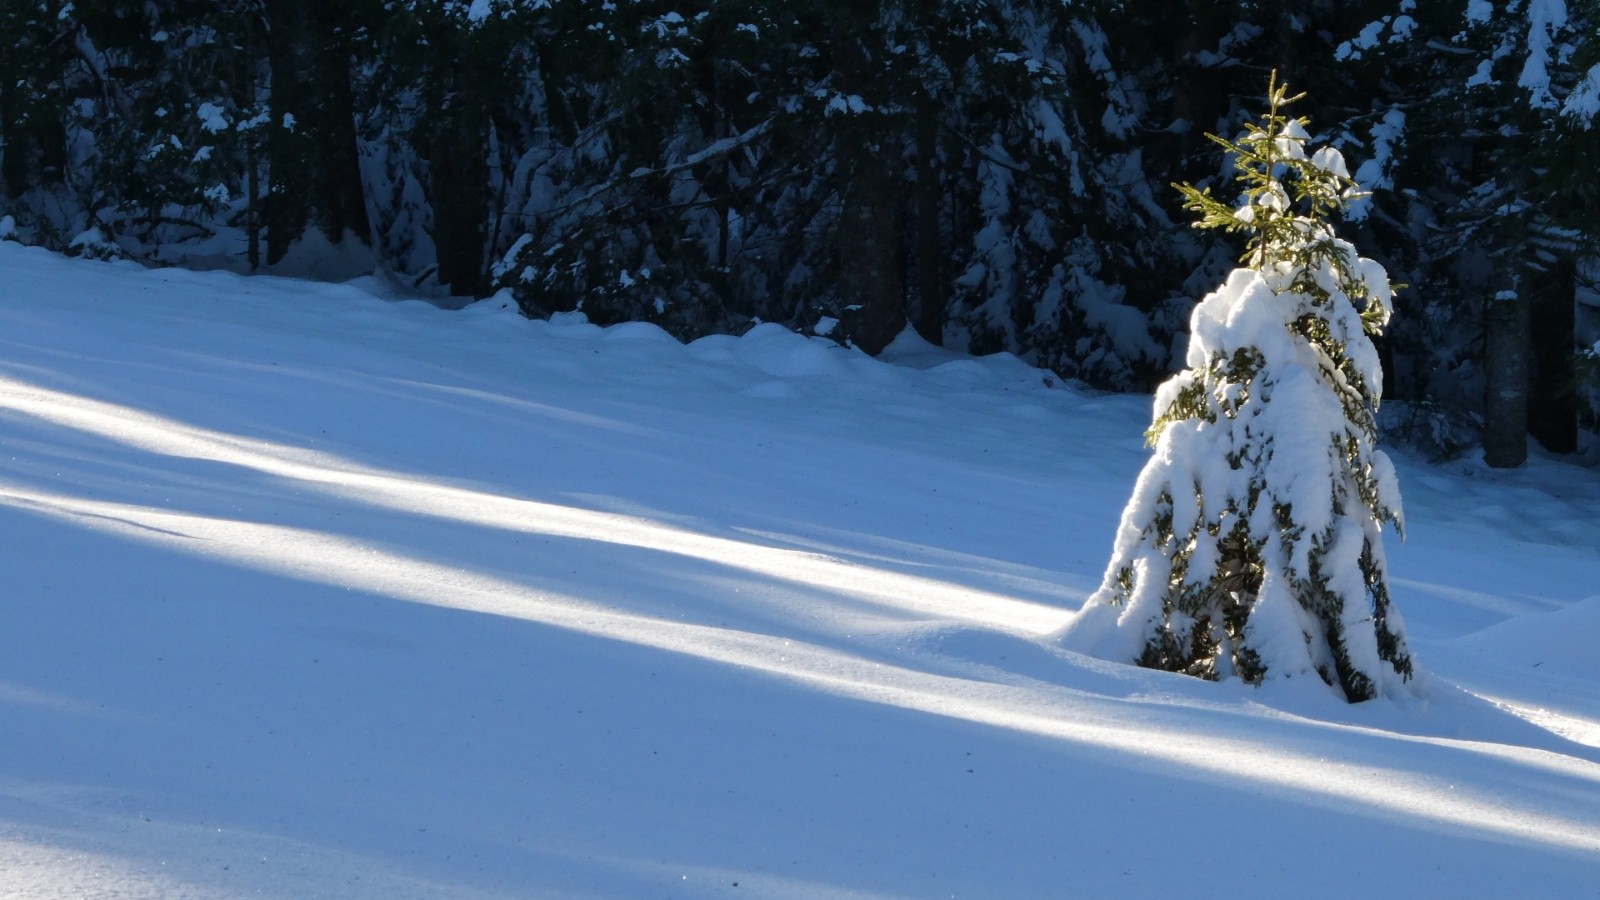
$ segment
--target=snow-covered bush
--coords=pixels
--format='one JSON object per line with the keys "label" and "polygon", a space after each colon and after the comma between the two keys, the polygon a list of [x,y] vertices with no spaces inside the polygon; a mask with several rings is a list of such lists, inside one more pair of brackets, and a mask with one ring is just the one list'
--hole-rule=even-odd
{"label": "snow-covered bush", "polygon": [[66,255],[101,260],[107,260],[127,258],[128,255],[124,249],[112,239],[99,227],[90,227],[75,236],[69,243],[65,251]]}
{"label": "snow-covered bush", "polygon": [[1389,318],[1391,289],[1385,270],[1336,235],[1328,219],[1358,193],[1337,150],[1306,151],[1305,119],[1288,119],[1281,109],[1293,100],[1273,78],[1266,117],[1237,143],[1215,138],[1233,157],[1245,198],[1237,209],[1185,184],[1186,206],[1202,215],[1197,227],[1249,233],[1245,263],[1193,310],[1187,368],[1159,388],[1149,440],[1155,448],[1125,508],[1104,582],[1060,637],[1068,648],[1211,679],[1318,676],[1354,703],[1390,691],[1412,675],[1402,621],[1389,602],[1382,537],[1384,525],[1402,526],[1393,467],[1376,445],[1375,413],[1383,381],[1378,356],[1369,339]]}

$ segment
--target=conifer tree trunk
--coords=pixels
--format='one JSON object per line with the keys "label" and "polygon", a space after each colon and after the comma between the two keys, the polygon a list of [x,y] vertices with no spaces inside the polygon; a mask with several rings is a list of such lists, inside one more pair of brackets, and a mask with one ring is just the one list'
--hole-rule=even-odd
{"label": "conifer tree trunk", "polygon": [[487,136],[479,117],[465,107],[468,98],[457,95],[454,115],[444,114],[435,124],[429,159],[433,236],[438,262],[438,279],[455,296],[473,296],[481,293],[485,274],[484,259],[488,182],[486,151]]}
{"label": "conifer tree trunk", "polygon": [[251,272],[257,272],[262,262],[261,251],[262,205],[259,181],[260,165],[259,153],[255,142],[252,137],[246,156],[246,199],[247,261]]}
{"label": "conifer tree trunk", "polygon": [[1566,387],[1572,376],[1572,361],[1576,347],[1576,263],[1571,257],[1563,257],[1535,278],[1531,299],[1532,381],[1529,416],[1529,432],[1548,452],[1565,454],[1576,452],[1578,435],[1576,398]]}
{"label": "conifer tree trunk", "polygon": [[836,249],[842,303],[840,336],[871,355],[880,353],[906,324],[905,280],[901,256],[900,184],[895,174],[899,171],[899,122],[885,122],[886,87],[863,41],[877,25],[869,6],[851,7],[842,4],[832,15],[836,43],[834,65],[844,89],[863,98],[871,112],[849,116],[838,128],[836,140],[838,190],[841,207]]}
{"label": "conifer tree trunk", "polygon": [[265,4],[271,84],[269,101],[272,119],[268,144],[269,183],[264,212],[268,264],[279,262],[309,225],[314,225],[335,243],[348,234],[365,243],[369,241],[369,226],[356,144],[354,98],[350,75],[350,15],[345,5],[306,0],[268,0]]}
{"label": "conifer tree trunk", "polygon": [[26,152],[21,129],[18,121],[20,117],[14,108],[19,105],[7,92],[4,87],[0,87],[0,146],[5,149],[0,155],[0,188],[13,197],[21,195],[27,189],[29,171],[25,164]]}
{"label": "conifer tree trunk", "polygon": [[471,31],[452,30],[453,26],[441,29],[430,36],[426,110],[419,124],[422,153],[427,162],[426,195],[432,214],[431,236],[436,253],[437,279],[454,297],[479,296],[485,287],[489,208],[489,133],[491,88],[474,82],[481,79],[483,47]]}
{"label": "conifer tree trunk", "polygon": [[17,110],[23,104],[20,98],[0,92],[0,145],[4,150],[0,157],[0,185],[13,197],[19,196],[35,184],[59,184],[66,176],[66,133],[59,117],[35,116],[30,128],[25,127]]}
{"label": "conifer tree trunk", "polygon": [[917,111],[917,148],[918,158],[916,192],[917,266],[919,308],[916,323],[917,332],[931,344],[942,345],[945,307],[942,255],[939,227],[940,184],[936,141],[938,125],[937,112],[930,97],[925,96],[920,99]]}
{"label": "conifer tree trunk", "polygon": [[[262,248],[263,206],[261,194],[262,143],[259,129],[253,129],[245,137],[245,165],[247,260],[251,273],[258,271],[262,263]],[[253,112],[259,107],[261,86],[259,77],[261,20],[259,8],[240,10],[240,14],[250,16],[251,21],[243,28],[244,52],[238,64],[236,108]]]}
{"label": "conifer tree trunk", "polygon": [[1483,439],[1486,464],[1498,468],[1514,468],[1526,462],[1529,413],[1529,395],[1532,357],[1530,304],[1521,290],[1520,281],[1513,279],[1511,288],[1498,293],[1488,300],[1485,327],[1485,350],[1486,388]]}
{"label": "conifer tree trunk", "polygon": [[891,342],[905,324],[905,290],[900,258],[900,236],[897,185],[888,161],[879,157],[877,145],[857,128],[846,128],[841,138],[842,160],[848,164],[838,233],[839,277],[844,303],[843,336],[866,353],[877,355]]}

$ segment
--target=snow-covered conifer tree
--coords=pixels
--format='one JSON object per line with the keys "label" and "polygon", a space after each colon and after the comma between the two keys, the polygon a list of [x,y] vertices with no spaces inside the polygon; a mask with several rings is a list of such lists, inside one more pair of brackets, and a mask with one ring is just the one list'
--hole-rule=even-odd
{"label": "snow-covered conifer tree", "polygon": [[1188,207],[1202,216],[1196,227],[1249,233],[1244,263],[1193,310],[1186,368],[1158,389],[1148,439],[1155,448],[1124,512],[1103,584],[1061,636],[1068,648],[1211,679],[1319,676],[1353,703],[1374,697],[1409,679],[1413,670],[1401,620],[1388,597],[1382,537],[1384,525],[1402,526],[1399,498],[1391,463],[1376,446],[1374,416],[1383,383],[1379,360],[1370,339],[1389,319],[1391,290],[1385,270],[1336,235],[1328,218],[1357,193],[1339,152],[1330,148],[1307,152],[1306,120],[1287,118],[1282,109],[1293,100],[1273,77],[1267,114],[1237,143],[1213,137],[1232,154],[1245,197],[1237,209],[1189,185],[1180,186]]}

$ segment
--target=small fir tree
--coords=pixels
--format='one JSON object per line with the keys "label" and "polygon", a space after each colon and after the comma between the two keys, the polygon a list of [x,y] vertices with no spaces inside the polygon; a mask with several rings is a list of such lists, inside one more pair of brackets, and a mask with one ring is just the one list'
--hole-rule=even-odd
{"label": "small fir tree", "polygon": [[1328,219],[1358,194],[1339,153],[1329,147],[1307,154],[1306,119],[1288,118],[1282,110],[1294,100],[1273,76],[1267,113],[1238,143],[1212,137],[1231,154],[1245,193],[1237,209],[1188,184],[1179,186],[1200,227],[1248,234],[1244,263],[1193,310],[1187,367],[1158,390],[1148,441],[1155,448],[1125,508],[1104,582],[1062,637],[1069,648],[1214,680],[1236,675],[1248,682],[1315,673],[1353,702],[1367,700],[1409,679],[1414,670],[1399,614],[1390,606],[1382,541],[1383,525],[1402,526],[1393,467],[1376,444],[1374,417],[1383,382],[1379,359],[1370,339],[1390,317],[1391,288],[1385,270],[1338,237]]}

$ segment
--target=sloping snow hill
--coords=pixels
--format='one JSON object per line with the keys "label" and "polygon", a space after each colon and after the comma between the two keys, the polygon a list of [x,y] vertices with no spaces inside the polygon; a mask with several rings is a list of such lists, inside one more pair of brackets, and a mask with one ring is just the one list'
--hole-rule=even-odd
{"label": "sloping snow hill", "polygon": [[1217,685],[1069,655],[1047,643],[1098,581],[1121,506],[1142,461],[1148,399],[1080,393],[1011,358],[963,359],[905,339],[880,361],[770,327],[681,346],[653,327],[526,322],[497,300],[449,313],[375,289],[76,262],[0,242],[0,897],[1346,896],[1594,896],[1600,873],[1600,599],[1600,477],[1547,459],[1507,475],[1468,462],[1438,469],[1400,459],[1411,540],[1390,546],[1397,594],[1426,674],[1413,696],[1348,708],[1320,684]]}

